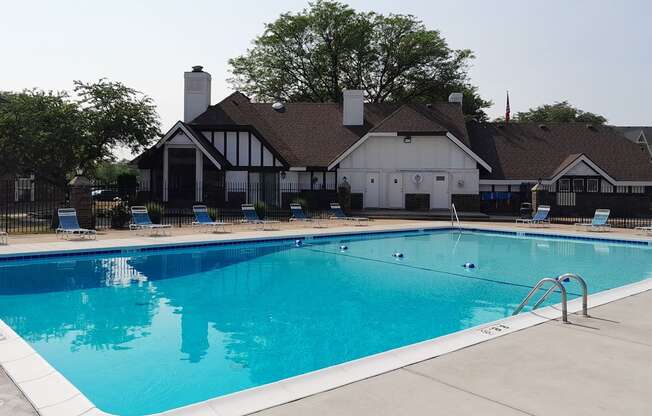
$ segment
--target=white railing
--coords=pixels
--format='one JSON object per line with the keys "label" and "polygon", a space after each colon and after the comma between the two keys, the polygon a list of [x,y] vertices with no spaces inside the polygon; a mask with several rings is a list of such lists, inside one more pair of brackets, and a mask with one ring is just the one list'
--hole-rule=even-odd
{"label": "white railing", "polygon": [[451,227],[455,227],[455,224],[457,224],[457,228],[461,233],[462,228],[461,225],[456,208],[454,204],[451,204]]}

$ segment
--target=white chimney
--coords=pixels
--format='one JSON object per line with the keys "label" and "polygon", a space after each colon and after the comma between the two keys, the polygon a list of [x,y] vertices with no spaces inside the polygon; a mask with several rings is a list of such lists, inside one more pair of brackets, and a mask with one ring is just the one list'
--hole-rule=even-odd
{"label": "white chimney", "polygon": [[343,125],[348,126],[360,126],[364,124],[364,92],[361,90],[343,90]]}
{"label": "white chimney", "polygon": [[203,70],[203,66],[193,66],[192,71],[184,73],[184,122],[189,122],[205,111],[210,106],[211,100],[211,75]]}
{"label": "white chimney", "polygon": [[457,103],[461,106],[463,102],[463,93],[459,92],[454,92],[449,95],[448,101],[451,103]]}

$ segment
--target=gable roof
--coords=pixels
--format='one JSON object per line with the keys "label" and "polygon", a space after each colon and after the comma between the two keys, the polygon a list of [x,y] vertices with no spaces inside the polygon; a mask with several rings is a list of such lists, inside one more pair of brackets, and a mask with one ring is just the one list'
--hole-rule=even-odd
{"label": "gable roof", "polygon": [[463,116],[459,104],[451,103],[439,103],[427,106],[423,104],[414,104],[402,105],[387,103],[364,103],[364,124],[360,126],[345,126],[342,122],[342,105],[338,103],[285,103],[283,111],[273,110],[271,103],[253,103],[241,93],[235,92],[217,104],[210,107],[190,123],[199,131],[202,127],[218,127],[222,128],[247,126],[255,128],[288,165],[295,167],[326,167],[369,132],[377,132],[388,131],[415,134],[435,133],[443,135],[450,132],[468,147],[469,141]]}
{"label": "gable roof", "polygon": [[[150,150],[161,147],[164,143],[181,131],[194,143],[215,166],[221,169],[230,168],[233,167],[224,156],[205,138],[201,132],[195,130],[192,126],[180,121],[178,121]],[[138,157],[131,162],[134,163]]]}
{"label": "gable roof", "polygon": [[625,139],[619,132],[608,126],[589,126],[583,123],[511,123],[506,126],[494,123],[468,122],[467,126],[470,136],[472,149],[493,167],[493,172],[481,172],[481,179],[506,180],[551,180],[577,163],[582,160],[614,181],[652,181],[652,165],[648,154],[640,146]]}

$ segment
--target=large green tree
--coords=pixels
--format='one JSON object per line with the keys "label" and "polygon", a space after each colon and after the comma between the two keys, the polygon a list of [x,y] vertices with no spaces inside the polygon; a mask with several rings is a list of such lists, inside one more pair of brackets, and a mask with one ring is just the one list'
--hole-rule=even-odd
{"label": "large green tree", "polygon": [[468,49],[452,50],[437,30],[429,30],[420,20],[410,15],[387,15],[357,12],[345,4],[320,0],[310,4],[309,8],[295,14],[285,13],[272,23],[265,25],[265,32],[254,40],[253,47],[243,55],[229,60],[233,76],[229,80],[234,87],[260,101],[268,100],[330,102],[340,101],[342,89],[364,89],[368,102],[403,102],[410,101],[431,102],[445,100],[451,92],[464,92],[464,113],[484,118],[483,108],[492,104],[482,99],[468,77],[468,65],[474,56]]}
{"label": "large green tree", "polygon": [[45,92],[37,89],[18,92],[4,92],[0,104],[0,174],[33,174],[54,184],[64,184],[78,168],[90,173],[102,162],[113,160],[112,150],[119,146],[125,146],[136,152],[141,150],[160,134],[158,115],[150,98],[120,83],[101,80],[95,83],[75,82],[75,99],[65,92]]}
{"label": "large green tree", "polygon": [[551,104],[542,105],[535,108],[531,108],[525,112],[517,112],[515,119],[519,122],[583,122],[601,125],[607,122],[606,118],[600,115],[582,110],[572,106],[566,101],[562,101]]}

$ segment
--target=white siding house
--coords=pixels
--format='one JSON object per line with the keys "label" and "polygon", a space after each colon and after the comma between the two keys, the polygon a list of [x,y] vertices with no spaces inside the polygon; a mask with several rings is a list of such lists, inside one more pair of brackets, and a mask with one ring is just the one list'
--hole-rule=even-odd
{"label": "white siding house", "polygon": [[368,139],[340,162],[338,172],[338,183],[349,181],[352,193],[362,193],[364,208],[405,208],[405,194],[430,194],[430,209],[449,208],[452,194],[478,194],[479,172],[476,161],[446,136],[377,136],[371,135]]}

